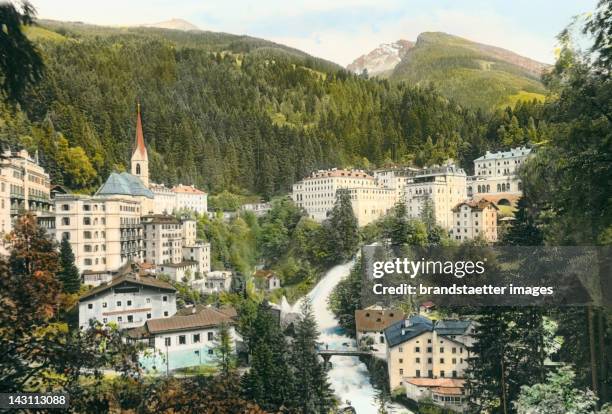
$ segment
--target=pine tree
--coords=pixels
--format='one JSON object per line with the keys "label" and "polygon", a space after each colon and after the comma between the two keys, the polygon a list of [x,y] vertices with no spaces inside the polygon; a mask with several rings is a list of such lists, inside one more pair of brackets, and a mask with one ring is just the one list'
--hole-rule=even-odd
{"label": "pine tree", "polygon": [[316,342],[319,334],[310,301],[306,297],[301,306],[301,317],[296,326],[296,333],[292,349],[292,360],[295,371],[295,386],[297,391],[295,404],[303,414],[327,413],[333,406],[334,399],[324,366],[316,351]]}
{"label": "pine tree", "polygon": [[353,210],[350,195],[347,190],[338,190],[336,196],[335,204],[331,212],[330,216],[325,223],[329,236],[328,238],[331,248],[335,254],[333,256],[336,262],[343,262],[349,260],[354,254],[359,244],[359,232],[358,223]]}
{"label": "pine tree", "polygon": [[391,219],[389,228],[387,232],[387,237],[391,239],[391,244],[395,246],[400,246],[406,244],[408,241],[408,224],[406,204],[401,200],[395,205]]}
{"label": "pine tree", "polygon": [[252,351],[251,366],[249,371],[243,376],[241,381],[244,394],[247,399],[254,401],[265,410],[276,412],[282,407],[293,406],[293,399],[295,395],[293,378],[288,359],[288,346],[280,328],[278,319],[272,314],[271,309],[266,303],[262,303],[258,309],[256,318],[252,325],[251,337],[247,339]]}
{"label": "pine tree", "polygon": [[512,225],[503,236],[502,244],[506,245],[523,246],[538,246],[543,245],[544,239],[542,231],[536,224],[532,215],[530,214],[528,209],[529,205],[527,200],[525,197],[521,197],[517,204],[517,210],[515,214],[515,220]]}
{"label": "pine tree", "polygon": [[220,376],[225,379],[229,378],[234,371],[236,363],[236,361],[232,344],[232,337],[230,327],[227,323],[221,323],[216,340],[216,346],[214,350],[219,371]]}
{"label": "pine tree", "polygon": [[61,290],[65,293],[79,293],[81,281],[78,269],[75,264],[75,258],[70,243],[67,238],[64,238],[60,245],[60,269],[57,275],[63,286]]}

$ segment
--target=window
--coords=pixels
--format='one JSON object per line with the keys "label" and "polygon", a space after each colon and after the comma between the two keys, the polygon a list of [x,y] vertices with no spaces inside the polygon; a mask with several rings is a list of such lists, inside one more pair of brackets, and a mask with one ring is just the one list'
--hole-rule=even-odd
{"label": "window", "polygon": [[62,210],[65,211],[69,211],[70,207],[68,204],[63,204],[62,206]]}
{"label": "window", "polygon": [[84,231],[83,234],[85,239],[90,239],[92,238],[92,234],[91,231]]}
{"label": "window", "polygon": [[456,347],[452,347],[452,353],[455,354],[456,354]]}
{"label": "window", "polygon": [[433,370],[428,370],[428,377],[431,378],[433,377]]}
{"label": "window", "polygon": [[155,346],[155,337],[149,337],[148,340],[148,347],[150,348],[154,348]]}
{"label": "window", "polygon": [[457,378],[457,371],[453,370],[455,371],[452,371],[452,376],[453,378]]}
{"label": "window", "polygon": [[400,353],[403,353],[403,347],[399,347],[398,350]]}
{"label": "window", "polygon": [[62,235],[62,239],[70,240],[70,233],[68,232],[63,232]]}
{"label": "window", "polygon": [[199,343],[200,341],[200,334],[194,334],[193,337],[193,343]]}
{"label": "window", "polygon": [[151,319],[152,316],[151,313],[147,313],[146,316],[147,319]]}
{"label": "window", "polygon": [[440,358],[440,364],[444,364],[444,358]]}
{"label": "window", "polygon": [[208,349],[208,353],[209,355],[213,355],[213,349]]}
{"label": "window", "polygon": [[164,295],[163,297],[162,295],[162,300],[163,302],[167,302],[168,300],[168,296]]}
{"label": "window", "polygon": [[146,298],[146,303],[151,303],[151,298]]}
{"label": "window", "polygon": [[127,300],[127,306],[132,306],[132,301],[131,300]]}
{"label": "window", "polygon": [[457,363],[457,359],[456,358],[452,358],[452,363],[455,364]]}
{"label": "window", "polygon": [[165,340],[165,346],[171,346],[171,337],[166,337]]}
{"label": "window", "polygon": [[402,362],[403,364],[403,360],[401,357],[399,360],[400,365]]}
{"label": "window", "polygon": [[117,320],[120,324],[123,320],[122,316],[119,316],[117,319]]}
{"label": "window", "polygon": [[168,315],[168,311],[164,311],[164,317],[167,317]]}
{"label": "window", "polygon": [[420,359],[418,356],[415,360],[416,363],[420,363]]}
{"label": "window", "polygon": [[432,360],[433,361],[431,357],[429,358],[428,359],[428,364],[432,364]]}
{"label": "window", "polygon": [[88,304],[88,309],[93,309],[93,304],[89,303],[91,304]]}
{"label": "window", "polygon": [[184,335],[179,335],[179,345],[185,345],[186,343],[186,336]]}
{"label": "window", "polygon": [[103,302],[102,305],[103,308],[107,308],[108,305],[107,302]]}
{"label": "window", "polygon": [[445,377],[445,373],[442,369],[440,372],[440,377],[443,378]]}
{"label": "window", "polygon": [[429,339],[428,338],[427,343],[432,343],[432,341],[433,340]]}
{"label": "window", "polygon": [[403,368],[400,368],[399,370],[399,374],[402,375],[403,375],[403,370],[404,372]]}
{"label": "window", "polygon": [[420,353],[420,347],[415,347],[415,353]]}
{"label": "window", "polygon": [[207,336],[208,341],[212,341],[214,339],[214,335],[213,332],[209,332],[208,331]]}
{"label": "window", "polygon": [[84,251],[87,252],[91,252],[92,250],[92,246],[88,244],[84,245]]}
{"label": "window", "polygon": [[83,217],[83,224],[86,225],[91,225],[91,218],[89,217]]}
{"label": "window", "polygon": [[139,163],[137,163],[136,166],[136,175],[140,175],[141,173],[141,168]]}
{"label": "window", "polygon": [[122,306],[122,302],[121,301],[117,301],[116,304],[117,307],[121,307]]}
{"label": "window", "polygon": [[433,351],[432,347],[427,347],[427,351],[428,353],[432,353]]}
{"label": "window", "polygon": [[415,375],[415,377],[419,378],[420,376],[420,370],[416,370]]}
{"label": "window", "polygon": [[62,220],[62,225],[66,226],[70,225],[70,218],[68,217],[63,217]]}
{"label": "window", "polygon": [[444,353],[444,347],[440,347],[440,353]]}
{"label": "window", "polygon": [[89,266],[92,265],[92,259],[88,258],[85,258],[84,260],[84,264],[85,266]]}
{"label": "window", "polygon": [[133,315],[128,315],[127,318],[128,323],[132,323],[133,321]]}

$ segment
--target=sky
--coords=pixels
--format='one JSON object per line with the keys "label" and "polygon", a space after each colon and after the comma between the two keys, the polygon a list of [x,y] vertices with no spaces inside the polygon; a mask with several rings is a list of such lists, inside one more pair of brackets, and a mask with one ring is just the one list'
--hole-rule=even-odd
{"label": "sky", "polygon": [[270,40],[297,48],[313,55],[333,61],[344,66],[383,43],[393,42],[399,39],[416,40],[418,34],[427,31],[441,31],[483,43],[499,46],[545,63],[554,63],[557,34],[577,16],[592,11],[598,0],[98,0],[94,1],[74,0],[31,0],[41,18],[120,26],[148,24],[175,18],[184,19],[204,30],[219,31],[236,34],[245,34]]}

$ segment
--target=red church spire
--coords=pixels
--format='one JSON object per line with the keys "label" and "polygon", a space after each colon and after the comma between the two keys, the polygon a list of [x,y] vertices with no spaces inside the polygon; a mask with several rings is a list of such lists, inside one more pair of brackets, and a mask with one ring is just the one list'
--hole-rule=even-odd
{"label": "red church spire", "polygon": [[137,105],[137,118],[135,148],[134,153],[139,150],[142,156],[146,156],[146,149],[145,145],[140,111],[140,102]]}

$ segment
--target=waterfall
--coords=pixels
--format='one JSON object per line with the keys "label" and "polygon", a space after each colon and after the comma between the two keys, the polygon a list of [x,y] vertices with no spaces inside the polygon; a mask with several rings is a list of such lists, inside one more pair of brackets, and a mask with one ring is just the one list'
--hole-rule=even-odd
{"label": "waterfall", "polygon": [[[357,414],[375,414],[379,411],[375,399],[376,391],[369,381],[369,374],[365,365],[357,357],[335,356],[331,358],[332,368],[327,372],[330,382],[335,393],[343,404],[348,400],[356,410]],[[354,262],[351,262],[336,266],[330,269],[307,296],[312,303],[313,310],[320,332],[319,341],[329,346],[329,349],[342,349],[347,347],[356,348],[356,341],[343,333],[327,303],[330,295],[336,285],[349,274]],[[281,313],[299,312],[302,299],[298,300],[292,307],[283,296],[281,304]],[[389,414],[410,413],[407,409],[395,405],[388,407]]]}

